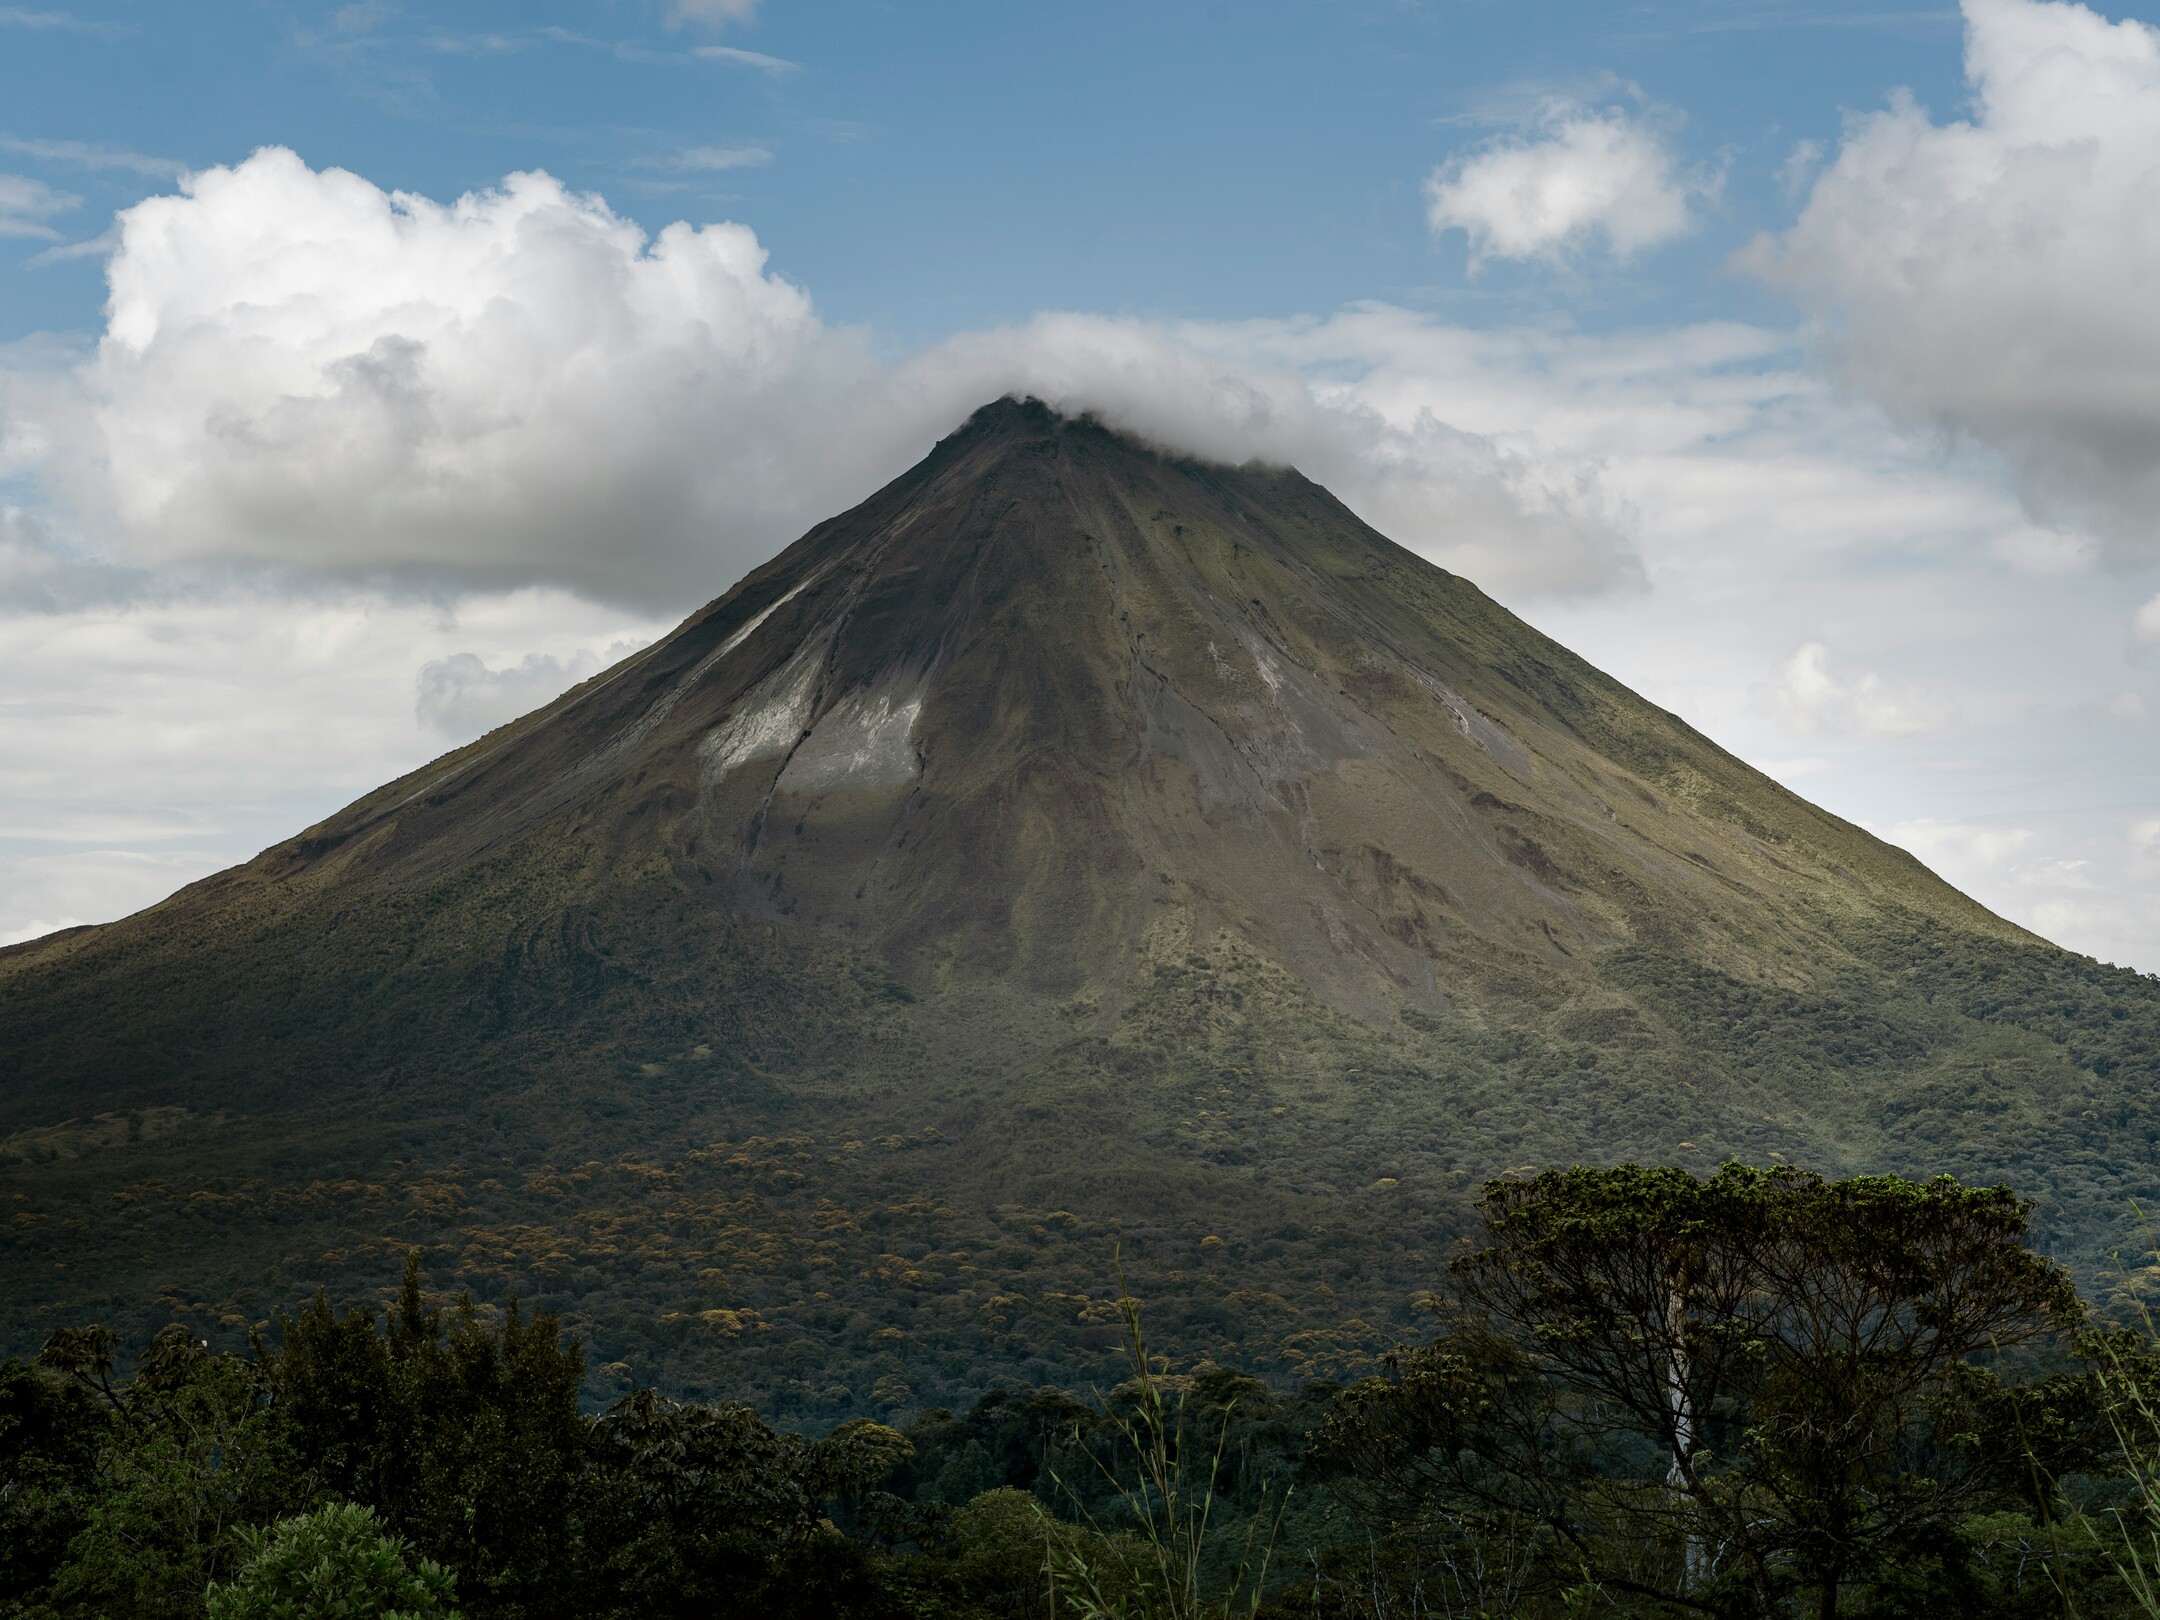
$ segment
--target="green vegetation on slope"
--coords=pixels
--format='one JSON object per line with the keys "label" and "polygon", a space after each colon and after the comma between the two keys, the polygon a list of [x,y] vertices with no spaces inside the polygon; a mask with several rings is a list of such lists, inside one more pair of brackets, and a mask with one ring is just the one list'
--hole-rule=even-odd
{"label": "green vegetation on slope", "polygon": [[[735,1390],[792,1423],[963,1402],[999,1383],[1080,1383],[1107,1376],[1116,1336],[1103,1311],[1099,1257],[1115,1239],[1177,1292],[1166,1329],[1194,1354],[1229,1355],[1280,1380],[1355,1374],[1406,1329],[1419,1279],[1467,1226],[1468,1200],[1486,1177],[1525,1164],[1660,1157],[1705,1169],[1730,1156],[2019,1179],[2037,1191],[2036,1240],[2092,1277],[2138,1244],[2129,1204],[2154,1197],[2151,1146],[2160,1127],[2160,989],[2147,978],[1918,924],[1896,941],[1858,939],[1846,976],[1811,996],[1636,950],[1608,957],[1598,986],[1506,1022],[1473,1008],[1405,1014],[1388,1030],[1335,1015],[1230,944],[1165,956],[1105,1035],[1055,1008],[1037,1012],[1047,1033],[1018,1075],[989,1073],[1009,1008],[970,1023],[895,997],[869,964],[823,967],[832,1034],[793,1032],[815,1059],[791,1067],[733,1048],[626,925],[608,962],[620,988],[568,1001],[580,1027],[606,1030],[602,1057],[537,1019],[471,1051],[467,1087],[384,1083],[291,1112],[249,1115],[206,1080],[109,1120],[18,1132],[0,1148],[0,1329],[13,1349],[32,1349],[55,1324],[93,1314],[139,1332],[170,1316],[223,1345],[317,1285],[350,1295],[413,1246],[448,1284],[494,1296],[511,1289],[570,1323],[594,1352],[597,1389],[634,1379],[689,1393]],[[125,1050],[127,1005],[113,1005],[109,1049]],[[320,1007],[326,1050],[352,1024]],[[714,912],[711,938],[755,928]]]}

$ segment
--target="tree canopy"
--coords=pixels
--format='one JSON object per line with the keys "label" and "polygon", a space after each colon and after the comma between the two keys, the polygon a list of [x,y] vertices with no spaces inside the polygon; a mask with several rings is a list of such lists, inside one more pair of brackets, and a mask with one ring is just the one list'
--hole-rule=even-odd
{"label": "tree canopy", "polygon": [[1269,1620],[1684,1615],[1830,1617],[2143,1613],[2137,1578],[2160,1519],[2160,1334],[2094,1325],[2058,1265],[2028,1247],[2030,1207],[2005,1189],[1731,1166],[1708,1176],[1634,1166],[1557,1171],[1487,1186],[1483,1230],[1435,1280],[1436,1336],[1396,1352],[1385,1375],[1287,1393],[1219,1362],[1142,1350],[1137,1302],[1120,1294],[1134,1374],[1110,1391],[997,1390],[970,1407],[796,1433],[740,1400],[683,1401],[644,1387],[603,1405],[586,1387],[581,1349],[552,1316],[430,1293],[416,1256],[385,1308],[313,1300],[225,1354],[173,1326],[136,1349],[97,1324],[55,1330],[36,1362],[0,1362],[0,1620],[233,1620],[453,1613],[478,1620],[689,1620],[749,1612],[777,1620],[1068,1620],[1082,1612]]}
{"label": "tree canopy", "polygon": [[1659,1167],[1575,1168],[1491,1185],[1483,1202],[1484,1241],[1453,1261],[1443,1303],[1451,1331],[1347,1399],[1330,1437],[1359,1489],[1400,1498],[1451,1496],[1521,1542],[1539,1533],[1564,1543],[1600,1584],[1692,1610],[1773,1612],[1796,1587],[1811,1592],[1821,1620],[1837,1615],[1844,1586],[1938,1550],[1948,1527],[1984,1508],[2030,1503],[2039,1466],[2024,1433],[2044,1426],[2035,1406],[2075,1397],[2065,1386],[2025,1375],[2011,1357],[2043,1341],[2066,1342],[2082,1324],[2082,1306],[2066,1272],[2025,1246],[2031,1207],[2005,1189],[1878,1176],[1831,1182],[1801,1169],[1733,1165],[1705,1178]]}

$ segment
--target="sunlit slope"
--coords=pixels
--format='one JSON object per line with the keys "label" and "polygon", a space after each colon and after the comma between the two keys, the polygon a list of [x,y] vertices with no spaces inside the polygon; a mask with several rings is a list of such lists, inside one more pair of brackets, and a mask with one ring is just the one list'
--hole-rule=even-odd
{"label": "sunlit slope", "polygon": [[2124,1197],[2151,1187],[2156,1003],[2149,981],[2072,958],[1994,918],[1891,847],[1803,802],[1362,522],[1296,472],[1167,458],[1098,427],[1009,401],[986,409],[893,486],[813,532],[661,642],[536,714],[375,793],[292,841],[124,922],[0,954],[0,1168],[20,1221],[1,1256],[9,1337],[26,1341],[50,1310],[157,1298],[242,1322],[294,1287],[387,1278],[389,1251],[418,1241],[448,1277],[519,1285],[580,1316],[603,1355],[682,1383],[738,1381],[809,1413],[1083,1366],[1106,1337],[1088,1317],[1115,1231],[1192,1306],[1191,1347],[1291,1370],[1384,1341],[1482,1176],[1550,1160],[1743,1156],[2002,1174],[2043,1197],[2050,1237],[2087,1260],[2115,1241]]}

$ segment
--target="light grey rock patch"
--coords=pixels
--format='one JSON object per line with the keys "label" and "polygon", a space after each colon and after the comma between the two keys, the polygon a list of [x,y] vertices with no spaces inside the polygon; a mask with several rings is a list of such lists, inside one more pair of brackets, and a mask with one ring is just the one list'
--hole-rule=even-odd
{"label": "light grey rock patch", "polygon": [[788,762],[777,786],[783,792],[808,795],[850,790],[873,790],[904,786],[920,776],[921,764],[912,735],[925,701],[919,686],[883,689],[865,689],[847,693],[822,715]]}
{"label": "light grey rock patch", "polygon": [[1531,755],[1521,743],[1445,684],[1412,667],[1409,671],[1417,682],[1440,701],[1448,711],[1458,732],[1511,774],[1526,782],[1533,779],[1534,767]]}
{"label": "light grey rock patch", "polygon": [[814,636],[746,695],[737,711],[708,734],[698,746],[701,786],[709,791],[739,767],[758,759],[784,756],[802,737],[813,709],[830,636]]}

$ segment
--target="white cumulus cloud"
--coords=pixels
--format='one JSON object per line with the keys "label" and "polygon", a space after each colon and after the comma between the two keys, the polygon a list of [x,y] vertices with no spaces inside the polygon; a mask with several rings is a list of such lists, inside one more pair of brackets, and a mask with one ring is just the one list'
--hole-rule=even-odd
{"label": "white cumulus cloud", "polygon": [[[1945,879],[1969,891],[2014,869],[2035,837],[2029,828],[2009,826],[1984,826],[1925,819],[1900,823],[1883,831],[1887,840],[1910,851]],[[2052,864],[2058,869],[2068,864],[2059,861]]]}
{"label": "white cumulus cloud", "polygon": [[[1023,387],[1175,445],[1295,461],[1397,537],[1488,586],[1571,649],[1844,816],[1908,836],[1983,903],[2084,951],[2160,968],[2160,836],[2128,829],[2160,816],[2133,727],[2160,702],[2160,666],[2130,662],[2125,617],[2154,585],[2137,572],[2089,566],[2073,531],[2040,531],[1981,457],[1952,456],[1808,371],[1797,333],[1718,323],[1586,335],[1557,325],[1471,330],[1426,313],[1367,303],[1311,319],[1180,324],[1058,315],[940,345],[895,365],[862,364],[844,390],[809,372],[767,374],[773,422],[739,412],[736,431],[789,478],[820,464],[846,472],[805,480],[799,522],[771,527],[774,545],[842,506],[997,392]],[[0,932],[113,916],[263,847],[565,683],[622,644],[650,640],[727,582],[743,541],[720,506],[696,514],[708,546],[672,577],[632,550],[616,579],[643,607],[596,605],[589,592],[411,590],[422,569],[383,589],[337,581],[346,514],[311,513],[329,540],[312,573],[97,564],[68,511],[0,512],[0,845]],[[0,428],[0,457],[27,471],[74,419],[17,417]],[[1799,732],[1767,682],[1788,651],[1819,640],[1833,650],[1798,670]],[[1651,589],[1529,595],[1529,587],[1631,577],[1630,533]],[[39,347],[0,360],[65,371],[67,352]],[[517,574],[518,539],[499,533],[494,568]],[[1955,714],[1955,746],[1916,721]],[[883,446],[845,462],[835,439]]]}
{"label": "white cumulus cloud", "polygon": [[2160,820],[2048,828],[1924,819],[1889,826],[1882,835],[1913,853],[1939,875],[2012,920],[2057,943],[2105,961],[2151,969],[2155,945],[2151,897],[2160,880]]}
{"label": "white cumulus cloud", "polygon": [[1845,374],[1907,420],[1935,423],[2006,452],[2033,513],[2047,524],[2093,527],[2114,543],[2152,544],[2160,539],[2160,287],[2160,29],[2135,21],[2111,22],[2087,7],[2048,0],[1965,0],[1965,68],[1974,104],[1971,118],[1938,123],[1908,97],[1851,124],[1835,160],[1816,178],[1798,222],[1780,238],[1755,242],[1742,261],[1794,294],[1815,317]]}
{"label": "white cumulus cloud", "polygon": [[1100,415],[1168,446],[1233,461],[1257,457],[1299,465],[1396,538],[1497,588],[1595,590],[1633,577],[1625,511],[1602,493],[1595,466],[1506,447],[1425,416],[1395,421],[1286,367],[1254,358],[1220,329],[1065,315],[955,339],[897,363],[878,359],[866,334],[825,326],[803,291],[770,271],[756,235],[738,224],[671,225],[654,236],[538,172],[444,205],[268,149],[233,167],[208,169],[120,215],[106,332],[74,373],[14,380],[5,431],[98,541],[146,563],[228,563],[450,590],[556,584],[602,600],[687,610],[815,522],[868,495],[984,402],[1013,391]]}
{"label": "white cumulus cloud", "polygon": [[2133,618],[2132,632],[2135,643],[2144,647],[2160,647],[2160,595],[2156,595],[2141,606]]}
{"label": "white cumulus cloud", "polygon": [[40,938],[64,929],[82,926],[82,919],[74,916],[60,916],[52,918],[34,918],[27,922],[13,927],[0,928],[0,948]]}
{"label": "white cumulus cloud", "polygon": [[1683,174],[1668,138],[1656,124],[1619,108],[1595,109],[1565,104],[1548,109],[1537,137],[1501,137],[1436,169],[1425,182],[1429,224],[1436,233],[1459,228],[1467,233],[1474,259],[1559,259],[1599,238],[1620,258],[1686,233],[1692,226],[1695,201],[1715,189],[1714,182]]}
{"label": "white cumulus cloud", "polygon": [[860,362],[855,344],[824,331],[801,290],[766,272],[764,251],[746,227],[672,225],[649,243],[637,227],[540,173],[447,204],[383,191],[344,170],[312,171],[290,152],[271,148],[235,167],[210,169],[122,214],[105,335],[80,378],[79,415],[54,427],[62,485],[142,556],[158,560],[208,557],[509,585],[542,576],[610,595],[711,572],[713,553],[770,544],[777,508],[791,521],[819,470],[812,454],[775,466],[769,441],[788,411],[773,384],[818,375],[841,387]]}
{"label": "white cumulus cloud", "polygon": [[[98,923],[151,903],[183,883],[236,863],[458,742],[415,714],[416,670],[467,653],[498,676],[553,663],[567,680],[582,666],[646,643],[669,627],[671,617],[627,615],[558,591],[519,591],[446,603],[317,585],[297,594],[224,577],[80,604],[62,596],[22,611],[0,597],[0,936],[45,932],[74,918]],[[511,698],[546,701],[544,679]],[[470,703],[466,719],[484,729],[490,717]]]}
{"label": "white cumulus cloud", "polygon": [[1827,647],[1816,641],[1800,646],[1781,668],[1769,691],[1773,708],[1789,729],[1802,735],[1847,736],[1861,734],[1892,737],[1919,735],[1942,729],[1957,718],[1954,702],[1924,687],[1893,682],[1871,672],[1845,679],[1831,669]]}

